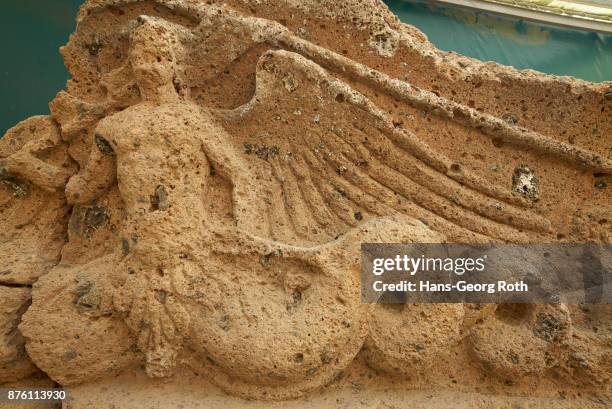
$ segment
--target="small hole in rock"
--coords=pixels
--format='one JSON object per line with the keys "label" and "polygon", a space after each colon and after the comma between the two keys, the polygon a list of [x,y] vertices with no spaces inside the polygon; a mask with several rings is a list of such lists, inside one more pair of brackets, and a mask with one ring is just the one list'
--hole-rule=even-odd
{"label": "small hole in rock", "polygon": [[520,304],[516,303],[514,304],[505,304],[498,306],[495,311],[495,315],[497,319],[506,323],[516,326],[529,319],[533,310],[533,306],[529,304]]}
{"label": "small hole in rock", "polygon": [[493,145],[498,148],[501,148],[504,144],[504,142],[502,138],[498,137],[494,137],[492,140]]}

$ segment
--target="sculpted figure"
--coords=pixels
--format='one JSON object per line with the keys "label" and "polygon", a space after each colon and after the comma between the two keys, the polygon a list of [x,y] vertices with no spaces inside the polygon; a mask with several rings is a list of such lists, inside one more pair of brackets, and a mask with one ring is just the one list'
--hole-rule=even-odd
{"label": "sculpted figure", "polygon": [[[421,224],[405,218],[380,220],[372,233],[364,227],[328,244],[312,247],[297,247],[252,235],[245,228],[258,231],[256,217],[262,218],[261,214],[250,214],[245,224],[224,225],[215,220],[207,208],[211,168],[233,182],[235,202],[252,212],[253,204],[263,197],[260,187],[249,184],[255,173],[244,167],[229,144],[231,137],[208,111],[184,100],[172,84],[176,74],[173,68],[178,50],[172,49],[176,34],[154,19],[141,17],[131,36],[130,62],[143,98],[143,102],[100,120],[94,131],[94,142],[86,165],[66,186],[66,195],[71,204],[86,204],[98,199],[116,180],[122,203],[121,241],[113,253],[92,265],[92,276],[81,280],[76,291],[83,291],[70,314],[78,314],[82,302],[96,310],[106,303],[111,315],[123,317],[134,340],[134,349],[127,338],[112,340],[115,344],[144,353],[147,374],[156,377],[170,376],[185,345],[200,352],[199,361],[211,360],[224,372],[243,380],[247,391],[249,384],[256,383],[260,392],[268,385],[295,394],[330,380],[353,359],[359,350],[367,333],[359,295],[358,274],[360,241],[379,238],[397,239],[399,230],[415,230],[420,239],[438,238]],[[41,340],[42,348],[32,347],[29,353],[50,361],[45,371],[70,383],[65,367],[53,367],[63,356],[48,349],[49,339],[39,328],[43,324],[35,318],[22,328],[27,336]],[[64,325],[79,330],[80,323],[63,313],[52,321],[63,320]],[[75,371],[80,372],[81,350],[88,346],[82,342],[73,359]],[[249,354],[239,348],[247,339],[252,339]],[[141,39],[157,38],[154,49]],[[295,215],[293,221],[308,223],[303,215]],[[267,175],[285,183],[274,170]],[[90,376],[103,375],[88,369]],[[407,235],[406,240],[416,240],[417,236]]]}
{"label": "sculpted figure", "polygon": [[[534,307],[513,321],[505,307],[448,305],[388,307],[362,305],[359,295],[360,242],[538,242],[563,240],[570,230],[606,238],[605,214],[589,220],[593,203],[605,202],[606,196],[576,195],[563,204],[553,186],[533,176],[533,165],[504,169],[506,179],[485,174],[482,165],[458,158],[436,134],[492,145],[472,157],[503,162],[506,155],[540,159],[547,176],[557,171],[563,176],[581,174],[568,182],[567,190],[591,177],[606,178],[612,168],[611,159],[591,144],[574,144],[507,120],[502,115],[412,84],[377,67],[408,47],[409,35],[383,20],[368,23],[373,35],[365,42],[376,57],[327,48],[286,21],[273,21],[274,5],[254,6],[248,0],[232,1],[226,6],[186,0],[145,2],[100,0],[88,2],[81,12],[78,31],[63,52],[74,75],[67,92],[61,92],[51,104],[50,137],[1,151],[3,179],[14,194],[23,186],[51,193],[62,210],[52,217],[68,231],[51,252],[32,291],[32,303],[20,324],[29,358],[60,385],[82,384],[143,365],[147,376],[166,379],[185,366],[204,373],[229,393],[258,398],[293,398],[336,380],[361,352],[369,366],[392,375],[447,370],[439,363],[476,357],[475,371],[497,368],[502,376],[523,377],[568,365],[570,355],[589,346],[571,344],[573,314],[567,306]],[[544,313],[564,323],[555,339],[531,337]],[[592,363],[594,383],[605,383],[600,366],[605,354]],[[37,149],[56,150],[56,156],[44,160],[32,153]],[[512,338],[502,357],[495,354],[506,335]],[[0,244],[14,246],[20,236],[15,234]],[[520,339],[532,343],[519,354]],[[2,141],[18,138],[15,130]],[[10,200],[35,200],[17,195]],[[42,249],[30,250],[41,259]]]}

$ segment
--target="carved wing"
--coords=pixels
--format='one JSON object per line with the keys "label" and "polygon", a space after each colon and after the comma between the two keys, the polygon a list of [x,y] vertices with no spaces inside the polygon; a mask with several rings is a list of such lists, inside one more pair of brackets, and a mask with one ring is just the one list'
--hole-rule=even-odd
{"label": "carved wing", "polygon": [[[230,133],[232,146],[248,163],[250,179],[235,182],[252,185],[242,190],[257,190],[259,194],[247,195],[244,200],[255,200],[259,197],[267,198],[267,215],[262,219],[271,238],[288,243],[328,242],[367,219],[398,213],[403,213],[422,220],[435,230],[446,233],[449,239],[480,241],[493,239],[527,241],[544,234],[550,229],[548,220],[530,211],[528,201],[471,173],[445,156],[431,149],[408,130],[395,126],[389,116],[346,82],[334,77],[315,63],[295,53],[284,51],[271,51],[261,57],[258,64],[256,93],[249,103],[234,110],[218,112],[224,127]],[[264,129],[261,124],[265,119],[274,125]]]}

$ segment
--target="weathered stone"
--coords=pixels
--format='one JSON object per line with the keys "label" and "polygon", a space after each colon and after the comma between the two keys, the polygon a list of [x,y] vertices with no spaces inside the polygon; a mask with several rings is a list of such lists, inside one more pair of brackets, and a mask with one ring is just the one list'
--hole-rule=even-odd
{"label": "weathered stone", "polygon": [[[33,284],[32,303],[21,324],[30,358],[56,382],[84,391],[104,377],[134,376],[146,388],[177,379],[190,368],[228,393],[256,400],[299,398],[306,407],[314,391],[330,383],[348,385],[366,399],[376,388],[485,390],[497,395],[533,393],[556,395],[555,376],[565,377],[567,393],[585,391],[571,386],[586,378],[597,393],[610,385],[603,363],[611,348],[604,333],[581,327],[582,342],[571,345],[575,314],[563,306],[538,309],[516,319],[505,307],[415,306],[370,308],[360,303],[359,246],[361,242],[548,242],[587,239],[604,242],[609,236],[608,211],[598,211],[610,202],[610,190],[595,187],[593,178],[606,181],[612,166],[603,136],[611,133],[610,109],[601,103],[606,86],[488,64],[435,50],[418,30],[400,23],[379,0],[315,1],[88,0],[80,10],[77,29],[62,53],[73,78],[51,103],[51,117],[34,117],[14,127],[0,142],[0,212],[0,283]],[[522,163],[537,164],[538,181]],[[119,395],[108,406],[127,407]],[[88,407],[82,393],[74,408]],[[393,401],[401,406],[409,392]]]}
{"label": "weathered stone", "polygon": [[25,340],[18,328],[22,315],[26,310],[30,303],[30,288],[17,288],[0,286],[0,384],[19,380],[28,376],[36,371],[36,369],[26,354],[25,349]]}

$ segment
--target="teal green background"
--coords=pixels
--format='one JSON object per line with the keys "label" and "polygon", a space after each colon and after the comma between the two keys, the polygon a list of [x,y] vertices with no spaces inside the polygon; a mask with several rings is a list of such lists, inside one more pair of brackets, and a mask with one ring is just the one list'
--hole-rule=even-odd
{"label": "teal green background", "polygon": [[67,43],[70,34],[74,31],[76,15],[82,0],[2,0],[0,7],[0,39],[3,58],[0,61],[0,92],[3,108],[0,112],[0,137],[9,128],[29,116],[37,114],[49,114],[48,103],[65,85],[68,75],[59,52],[59,47]]}
{"label": "teal green background", "polygon": [[595,82],[612,80],[612,36],[548,26],[458,7],[451,7],[429,1],[385,0],[386,4],[396,13],[403,22],[414,25],[426,34],[429,40],[442,50],[451,51],[485,61],[494,61],[521,69],[530,68],[550,74],[567,75]]}
{"label": "teal green background", "polygon": [[[612,37],[589,33],[553,28],[470,11],[464,9],[435,6],[428,2],[399,0],[385,0],[391,9],[404,21],[421,29],[437,47],[480,59],[495,61],[520,68],[531,68],[558,75],[570,75],[592,81],[612,80]],[[3,0],[0,9],[0,41],[2,45],[3,58],[0,62],[0,93],[4,105],[0,113],[0,135],[21,120],[36,114],[48,114],[48,103],[58,91],[64,88],[68,75],[58,50],[60,46],[66,43],[70,34],[75,29],[75,19],[81,0]]]}

